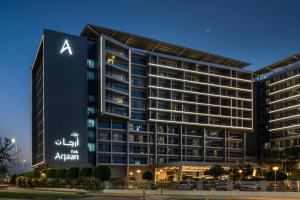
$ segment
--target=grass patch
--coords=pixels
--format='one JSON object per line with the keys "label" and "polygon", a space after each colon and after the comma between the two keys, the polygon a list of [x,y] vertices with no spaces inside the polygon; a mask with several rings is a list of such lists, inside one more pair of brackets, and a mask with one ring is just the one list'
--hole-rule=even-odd
{"label": "grass patch", "polygon": [[61,198],[68,198],[77,199],[89,197],[89,195],[79,194],[70,193],[58,192],[47,192],[33,191],[35,192],[29,191],[31,192],[23,191],[0,191],[0,197],[3,198],[20,198],[35,199],[39,199],[44,197],[51,198],[56,198],[54,199]]}

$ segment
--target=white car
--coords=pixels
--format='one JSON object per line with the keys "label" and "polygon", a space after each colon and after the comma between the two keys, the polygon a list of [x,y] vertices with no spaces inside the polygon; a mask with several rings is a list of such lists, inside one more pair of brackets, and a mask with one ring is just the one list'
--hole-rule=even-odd
{"label": "white car", "polygon": [[193,190],[194,188],[194,183],[193,185],[190,181],[184,180],[180,181],[179,183],[177,183],[175,188],[178,190]]}

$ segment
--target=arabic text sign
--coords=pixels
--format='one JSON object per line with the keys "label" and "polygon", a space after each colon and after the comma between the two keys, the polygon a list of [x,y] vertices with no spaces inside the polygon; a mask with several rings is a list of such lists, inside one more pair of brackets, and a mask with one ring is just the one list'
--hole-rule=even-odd
{"label": "arabic text sign", "polygon": [[79,160],[79,152],[77,148],[79,147],[79,134],[76,132],[74,132],[70,134],[70,136],[72,139],[67,141],[67,139],[65,138],[60,139],[62,140],[57,140],[54,142],[56,146],[66,147],[70,147],[71,148],[70,153],[67,154],[63,153],[57,152],[54,158],[56,160],[60,160],[64,161],[71,160]]}

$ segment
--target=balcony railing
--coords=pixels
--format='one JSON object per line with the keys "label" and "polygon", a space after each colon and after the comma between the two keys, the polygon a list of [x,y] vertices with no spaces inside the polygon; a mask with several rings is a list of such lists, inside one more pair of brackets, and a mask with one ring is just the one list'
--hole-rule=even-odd
{"label": "balcony railing", "polygon": [[106,100],[116,103],[121,104],[128,105],[128,99],[124,98],[116,97],[112,96],[108,96],[107,95]]}
{"label": "balcony railing", "polygon": [[107,84],[107,86],[106,87],[111,89],[126,93],[128,93],[128,89],[116,86],[111,84]]}
{"label": "balcony railing", "polygon": [[124,116],[128,116],[128,112],[124,110],[116,108],[107,108],[106,111],[107,112],[120,115]]}
{"label": "balcony railing", "polygon": [[110,65],[119,67],[123,69],[128,70],[128,65],[124,63],[119,62],[110,60],[109,59],[106,61],[108,65],[109,63]]}
{"label": "balcony railing", "polygon": [[128,79],[125,75],[113,73],[111,72],[109,72],[107,70],[106,75],[110,76],[119,80],[128,82]]}
{"label": "balcony railing", "polygon": [[124,58],[128,59],[128,55],[125,53],[121,51],[119,51],[115,49],[108,47],[106,47],[106,50],[118,56],[124,57]]}

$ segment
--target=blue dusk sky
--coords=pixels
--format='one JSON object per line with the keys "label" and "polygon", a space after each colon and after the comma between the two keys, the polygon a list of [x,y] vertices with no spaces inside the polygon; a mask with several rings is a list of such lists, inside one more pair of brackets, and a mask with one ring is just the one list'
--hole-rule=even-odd
{"label": "blue dusk sky", "polygon": [[0,137],[14,137],[18,140],[21,151],[21,159],[31,160],[31,133],[30,88],[30,70],[44,28],[79,35],[85,24],[89,23],[140,35],[176,44],[249,62],[252,64],[248,69],[254,70],[266,66],[300,51],[300,28],[299,24],[300,14],[300,1],[294,0],[209,0],[205,1],[197,0],[116,0],[98,1],[88,0],[83,1],[75,0],[27,1],[1,0],[0,5],[0,90],[1,94],[0,103]]}

